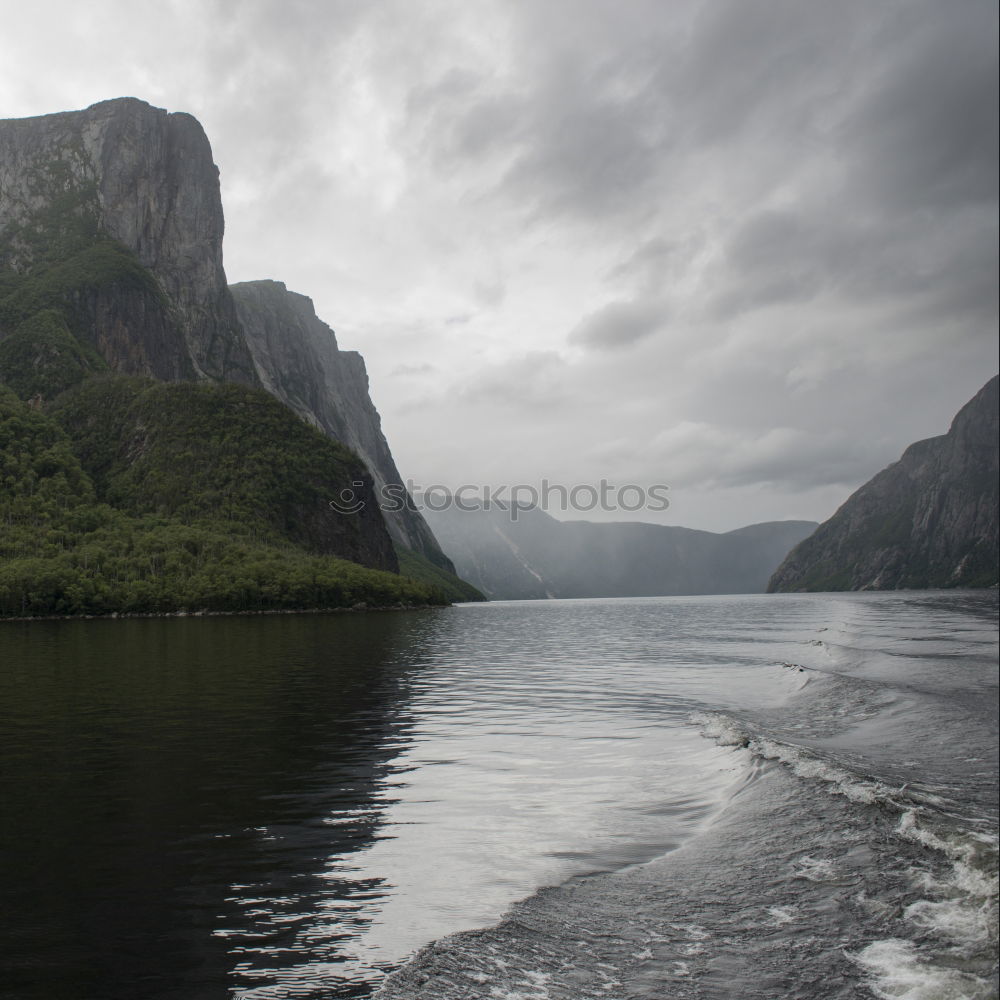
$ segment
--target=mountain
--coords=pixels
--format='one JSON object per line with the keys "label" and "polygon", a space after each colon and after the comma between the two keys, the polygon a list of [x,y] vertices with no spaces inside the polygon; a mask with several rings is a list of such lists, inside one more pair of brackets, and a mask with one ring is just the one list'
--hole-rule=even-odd
{"label": "mountain", "polygon": [[994,377],[959,411],[946,434],[910,445],[899,459],[857,490],[828,521],[792,550],[770,580],[769,591],[875,590],[912,588],[996,586],[998,578],[998,377]]}
{"label": "mountain", "polygon": [[[113,371],[168,380],[203,378],[263,386],[304,418],[359,454],[373,475],[379,492],[388,485],[402,498],[402,483],[370,398],[364,362],[356,352],[339,351],[333,331],[316,317],[310,300],[271,280],[228,286],[222,262],[224,223],[218,172],[206,134],[193,116],[156,109],[132,97],[98,103],[87,110],[0,122],[0,340],[28,341],[27,352],[39,345],[37,314],[50,309],[42,367],[80,369],[79,349],[94,349],[86,367],[93,371],[96,357]],[[398,503],[383,510],[394,540],[448,571],[453,568],[412,503]],[[66,388],[65,372],[53,389]]]}
{"label": "mountain", "polygon": [[816,528],[815,522],[793,521],[762,523],[722,534],[677,527],[635,522],[606,523],[582,521],[559,521],[533,505],[505,506],[494,503],[466,511],[454,505],[423,511],[430,525],[455,562],[458,574],[495,599],[522,599],[764,592],[770,574],[790,548]]}
{"label": "mountain", "polygon": [[227,284],[222,259],[224,225],[218,173],[204,129],[190,114],[170,114],[133,98],[98,102],[86,110],[0,122],[0,334],[10,334],[44,307],[60,310],[73,334],[97,351],[114,371],[172,380],[202,377],[259,384]]}
{"label": "mountain", "polygon": [[[4,390],[5,476],[0,482],[0,604],[37,613],[183,608],[193,599],[224,609],[365,600],[358,594],[403,594],[406,600],[474,599],[481,596],[452,575],[450,563],[412,504],[384,511],[384,491],[404,492],[371,399],[363,361],[356,353],[339,351],[332,331],[317,319],[309,301],[270,281],[229,288],[222,263],[223,217],[218,174],[207,137],[196,119],[123,97],[79,111],[0,122],[0,389]],[[211,550],[244,581],[236,594],[221,575],[209,578],[193,553]],[[419,588],[358,575],[345,560],[385,573],[422,578]],[[32,506],[34,487],[51,473],[55,500],[42,517]],[[129,537],[161,549],[154,583]],[[85,551],[122,567],[110,592]],[[70,515],[62,482],[86,482],[83,506]],[[357,514],[338,514],[329,502],[349,492],[363,503]],[[28,425],[37,428],[41,451],[32,451],[17,436]],[[45,555],[32,563],[33,545]]]}
{"label": "mountain", "polygon": [[310,423],[353,450],[371,471],[378,496],[383,497],[383,514],[394,542],[423,555],[437,566],[453,572],[454,566],[441,550],[425,520],[411,503],[392,503],[393,497],[403,498],[402,480],[382,431],[380,418],[371,400],[365,363],[359,352],[339,350],[334,331],[317,316],[310,298],[288,290],[280,281],[264,280],[234,284],[230,287],[258,377],[266,389]]}

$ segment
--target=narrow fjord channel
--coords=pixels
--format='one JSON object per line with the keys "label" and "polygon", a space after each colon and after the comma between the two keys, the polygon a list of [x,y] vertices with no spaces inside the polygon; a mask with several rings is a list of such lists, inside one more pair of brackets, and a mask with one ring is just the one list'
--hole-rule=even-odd
{"label": "narrow fjord channel", "polygon": [[414,613],[5,623],[0,629],[0,799],[3,803],[2,997],[57,998],[447,998],[900,997],[990,997],[996,990],[997,683],[996,594],[927,592],[493,603]]}

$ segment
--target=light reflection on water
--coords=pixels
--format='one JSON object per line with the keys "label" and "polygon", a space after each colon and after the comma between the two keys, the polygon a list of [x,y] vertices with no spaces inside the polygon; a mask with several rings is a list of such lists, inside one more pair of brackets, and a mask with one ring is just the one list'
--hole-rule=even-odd
{"label": "light reflection on water", "polygon": [[385,970],[434,937],[494,921],[513,901],[574,874],[613,869],[658,855],[686,840],[707,822],[737,777],[730,754],[700,737],[691,712],[763,708],[781,702],[803,682],[783,661],[828,663],[829,652],[813,643],[818,630],[843,617],[837,598],[760,597],[492,604],[408,614],[5,624],[0,629],[1,791],[7,817],[0,846],[15,861],[4,889],[5,995],[28,997],[366,996]]}

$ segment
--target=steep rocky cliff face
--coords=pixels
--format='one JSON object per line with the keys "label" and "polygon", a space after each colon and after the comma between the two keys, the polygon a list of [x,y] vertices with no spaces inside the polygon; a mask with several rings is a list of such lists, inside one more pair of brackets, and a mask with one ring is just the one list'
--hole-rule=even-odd
{"label": "steep rocky cliff face", "polygon": [[[50,400],[98,372],[150,376],[163,381],[208,380],[262,386],[327,436],[353,450],[372,473],[357,471],[368,497],[363,523],[385,521],[393,540],[449,572],[453,568],[420,515],[404,502],[401,480],[371,401],[365,365],[358,353],[339,351],[333,332],[315,316],[311,301],[270,280],[235,287],[237,302],[226,281],[222,258],[224,224],[218,173],[205,132],[191,115],[170,113],[129,97],[99,103],[85,110],[0,122],[0,379],[24,399]],[[395,486],[396,509],[379,509],[387,487]],[[396,563],[380,553],[367,561],[381,567]]]}
{"label": "steep rocky cliff face", "polygon": [[85,110],[0,122],[0,338],[11,334],[41,308],[60,309],[74,334],[93,345],[113,370],[171,380],[204,377],[254,384],[257,377],[240,329],[222,265],[223,218],[218,175],[207,138],[199,123],[189,115],[168,113],[135,99],[123,98],[99,103]]}
{"label": "steep rocky cliff face", "polygon": [[453,559],[460,575],[494,599],[522,599],[647,596],[763,592],[771,573],[791,547],[815,529],[815,522],[791,521],[756,524],[726,534],[638,522],[602,523],[583,521],[559,521],[536,507],[520,506],[515,513],[492,504],[488,510],[462,510],[453,505],[441,510],[428,509],[426,515],[433,530]]}
{"label": "steep rocky cliff face", "polygon": [[371,471],[389,530],[395,541],[422,554],[437,565],[452,570],[451,562],[442,552],[421,514],[403,501],[403,483],[381,428],[380,418],[370,398],[368,380],[363,359],[357,352],[340,350],[333,330],[317,317],[311,299],[288,290],[282,282],[264,280],[232,285],[232,293],[260,381],[268,390],[306,420],[355,451]]}
{"label": "steep rocky cliff face", "polygon": [[769,582],[770,591],[861,590],[996,585],[998,577],[998,378],[994,377],[956,416],[947,434],[912,444],[899,459],[855,492],[829,520],[791,551]]}

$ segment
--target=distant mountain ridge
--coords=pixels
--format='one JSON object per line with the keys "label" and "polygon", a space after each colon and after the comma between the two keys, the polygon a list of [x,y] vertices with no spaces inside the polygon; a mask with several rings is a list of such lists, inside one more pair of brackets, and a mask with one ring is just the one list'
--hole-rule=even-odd
{"label": "distant mountain ridge", "polygon": [[453,505],[443,510],[425,509],[424,514],[439,540],[454,560],[458,574],[494,599],[527,599],[739,593],[763,592],[771,573],[791,547],[814,530],[817,522],[789,521],[756,524],[723,534],[678,527],[636,522],[559,521],[537,507],[522,505],[515,512],[495,504],[465,512]]}
{"label": "distant mountain ridge", "polygon": [[835,514],[790,552],[769,582],[769,591],[871,590],[887,589],[996,586],[998,575],[998,376],[994,376],[956,415],[947,434],[911,444],[899,459],[853,493]]}

